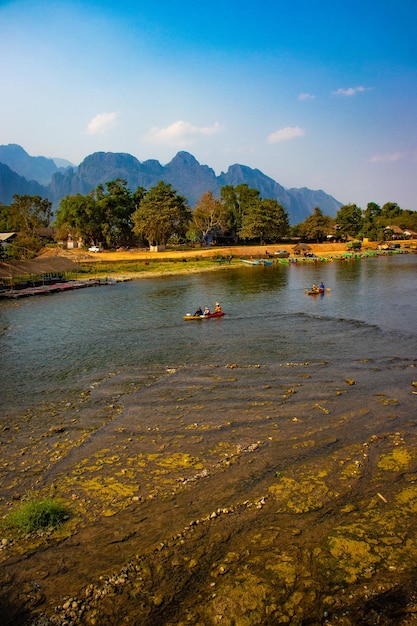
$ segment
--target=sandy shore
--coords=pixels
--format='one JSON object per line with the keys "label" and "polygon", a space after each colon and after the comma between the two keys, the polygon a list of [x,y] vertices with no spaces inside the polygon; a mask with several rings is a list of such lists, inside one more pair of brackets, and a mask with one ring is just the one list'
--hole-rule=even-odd
{"label": "sandy shore", "polygon": [[[143,249],[134,249],[123,251],[105,251],[98,253],[91,253],[85,250],[77,249],[60,251],[61,254],[78,261],[99,262],[114,262],[144,260],[157,260],[179,259],[229,257],[237,258],[242,257],[265,257],[267,252],[273,254],[279,250],[287,250],[292,256],[294,244],[287,245],[283,244],[276,244],[269,246],[244,246],[199,248],[184,250],[169,249],[165,251],[157,252],[150,252],[149,248]],[[339,256],[347,252],[346,244],[311,244],[311,252],[321,257]],[[369,244],[369,249],[377,249],[377,244]]]}

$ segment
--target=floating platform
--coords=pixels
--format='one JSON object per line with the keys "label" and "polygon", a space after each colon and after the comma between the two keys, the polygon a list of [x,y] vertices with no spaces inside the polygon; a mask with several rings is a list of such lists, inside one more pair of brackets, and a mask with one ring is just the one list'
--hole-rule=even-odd
{"label": "floating platform", "polygon": [[99,286],[116,284],[119,281],[112,279],[89,279],[91,280],[77,281],[78,280],[72,281],[61,282],[30,287],[26,287],[19,289],[12,289],[14,288],[0,290],[0,298],[17,299],[25,297],[40,295],[47,295],[56,293],[60,293],[71,290],[90,287],[95,287]]}

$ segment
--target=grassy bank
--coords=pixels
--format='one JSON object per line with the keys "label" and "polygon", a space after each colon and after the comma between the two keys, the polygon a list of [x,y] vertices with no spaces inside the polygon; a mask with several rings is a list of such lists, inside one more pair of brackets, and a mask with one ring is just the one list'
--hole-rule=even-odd
{"label": "grassy bank", "polygon": [[[156,252],[151,252],[147,249],[133,249],[121,251],[105,251],[98,253],[90,253],[84,249],[63,250],[54,248],[46,249],[42,256],[64,256],[78,263],[79,269],[76,276],[120,278],[121,277],[134,278],[207,271],[239,265],[242,259],[257,258],[265,259],[269,258],[276,262],[280,261],[273,255],[279,250],[286,250],[290,255],[290,260],[296,258],[303,262],[312,262],[312,259],[294,256],[294,244],[278,244],[270,246],[245,246],[202,248],[170,248],[164,251]],[[321,261],[336,260],[353,253],[342,243],[325,243],[323,244],[310,244],[310,251]],[[386,251],[378,251],[376,242],[369,242],[362,248],[362,254],[377,253],[386,254]],[[400,242],[403,248],[404,242]]]}
{"label": "grassy bank", "polygon": [[237,263],[236,259],[229,260],[221,258],[210,257],[206,258],[202,257],[186,257],[179,259],[165,259],[157,258],[150,260],[146,259],[97,261],[99,262],[91,263],[80,262],[80,267],[79,274],[85,274],[97,276],[119,277],[123,276],[128,277],[153,277],[156,275],[163,275],[207,271],[230,266]]}

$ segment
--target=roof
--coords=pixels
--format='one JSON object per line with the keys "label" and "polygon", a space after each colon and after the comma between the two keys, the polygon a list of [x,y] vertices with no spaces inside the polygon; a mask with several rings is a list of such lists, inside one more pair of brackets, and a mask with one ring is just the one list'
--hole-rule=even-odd
{"label": "roof", "polygon": [[403,229],[400,227],[396,225],[388,225],[390,226],[386,226],[384,230],[390,230],[394,233],[398,234],[402,234],[403,233]]}
{"label": "roof", "polygon": [[307,245],[309,244],[301,243],[297,243],[293,248],[293,250],[311,250],[311,246]]}
{"label": "roof", "polygon": [[45,258],[36,258],[31,260],[21,261],[0,262],[0,278],[5,278],[18,277],[28,275],[41,276],[46,274],[50,274],[66,272],[76,271],[80,268],[76,263],[71,260],[64,257],[49,257]]}
{"label": "roof", "polygon": [[17,235],[17,233],[15,232],[7,232],[5,233],[0,233],[0,240],[1,242],[5,242],[9,239]]}

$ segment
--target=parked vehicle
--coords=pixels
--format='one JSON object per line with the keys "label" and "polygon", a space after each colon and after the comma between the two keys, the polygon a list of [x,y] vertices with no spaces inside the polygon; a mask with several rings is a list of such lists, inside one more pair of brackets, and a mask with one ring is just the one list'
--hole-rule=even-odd
{"label": "parked vehicle", "polygon": [[94,245],[90,247],[89,246],[88,251],[91,252],[96,253],[100,252],[100,248],[98,246]]}

